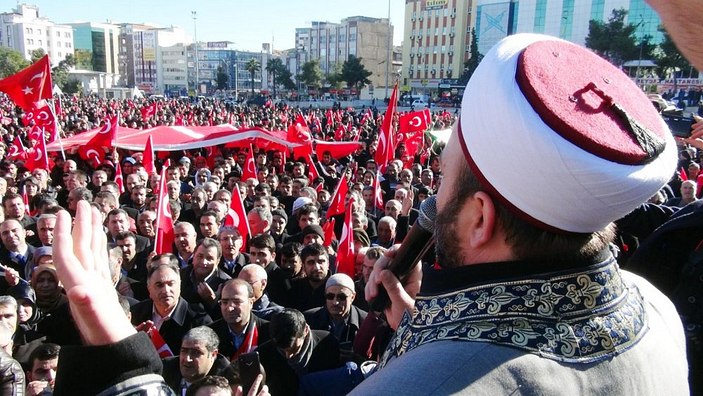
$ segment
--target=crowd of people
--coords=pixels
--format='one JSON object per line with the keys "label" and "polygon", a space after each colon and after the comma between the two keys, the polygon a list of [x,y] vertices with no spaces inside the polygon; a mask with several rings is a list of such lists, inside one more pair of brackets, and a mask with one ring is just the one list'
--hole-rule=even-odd
{"label": "crowd of people", "polygon": [[[147,174],[139,152],[112,150],[106,161],[95,167],[71,152],[53,157],[51,169],[27,169],[15,161],[0,161],[2,208],[0,263],[0,373],[4,390],[22,390],[29,394],[132,394],[137,390],[160,394],[207,395],[252,394],[493,394],[536,393],[683,394],[700,391],[701,282],[703,278],[699,213],[699,147],[703,123],[696,124],[692,137],[675,142],[644,94],[615,68],[581,48],[544,36],[515,34],[490,51],[468,85],[460,114],[433,113],[431,128],[453,128],[447,147],[429,144],[409,160],[401,147],[386,165],[373,160],[383,115],[375,109],[332,109],[299,109],[285,105],[231,106],[217,101],[64,99],[57,119],[65,136],[99,127],[107,116],[118,112],[123,126],[234,124],[284,131],[300,112],[315,139],[334,140],[344,124],[343,139],[364,142],[356,152],[338,159],[327,152],[309,164],[280,151],[252,146],[257,176],[242,180],[247,150],[221,147],[167,153],[172,162],[162,173]],[[420,215],[422,202],[436,194],[435,249],[407,274],[384,270]],[[352,217],[355,264],[353,276],[337,270],[344,214],[328,212],[340,180],[349,180],[345,203]],[[175,241],[168,251],[155,253],[160,174],[165,175]],[[4,98],[0,105],[5,143],[27,136],[20,112]],[[226,223],[234,193],[241,195],[250,235]],[[382,313],[371,309],[369,301],[383,285],[392,302]],[[125,192],[115,180],[115,163],[121,164]],[[556,100],[559,89],[577,93]],[[593,106],[593,98],[601,98],[608,106]],[[509,74],[519,83],[503,84]]]}

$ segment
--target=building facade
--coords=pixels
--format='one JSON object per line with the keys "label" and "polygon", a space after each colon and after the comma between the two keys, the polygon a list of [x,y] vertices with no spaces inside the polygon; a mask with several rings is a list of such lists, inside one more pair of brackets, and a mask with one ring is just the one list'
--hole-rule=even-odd
{"label": "building facade", "polygon": [[217,89],[217,74],[220,67],[228,76],[226,95],[237,93],[239,95],[250,93],[252,89],[252,75],[245,67],[252,58],[259,64],[259,70],[254,73],[253,84],[253,92],[258,93],[267,93],[269,87],[266,67],[271,56],[268,51],[254,52],[236,50],[233,42],[225,41],[219,42],[199,42],[196,50],[194,45],[189,46],[187,52],[188,81],[191,90],[196,89],[198,95],[213,94]]}
{"label": "building facade", "polygon": [[120,31],[117,25],[102,23],[84,22],[86,23],[76,23],[66,24],[73,28],[74,44],[74,54],[76,62],[76,69],[108,73],[119,75],[119,37]]}
{"label": "building facade", "polygon": [[16,9],[11,12],[0,14],[0,46],[11,48],[21,53],[29,61],[33,50],[42,49],[49,55],[52,66],[56,66],[69,55],[74,55],[74,36],[72,26],[56,24],[44,17],[40,17],[38,7],[33,5],[19,4]]}

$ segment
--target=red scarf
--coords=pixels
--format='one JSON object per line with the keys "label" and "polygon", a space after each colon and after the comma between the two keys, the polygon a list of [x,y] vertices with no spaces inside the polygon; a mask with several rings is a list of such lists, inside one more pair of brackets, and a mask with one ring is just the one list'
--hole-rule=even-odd
{"label": "red scarf", "polygon": [[230,361],[235,361],[239,355],[252,352],[257,348],[258,344],[258,328],[255,323],[253,319],[251,319],[243,342],[238,349],[233,355],[230,359]]}

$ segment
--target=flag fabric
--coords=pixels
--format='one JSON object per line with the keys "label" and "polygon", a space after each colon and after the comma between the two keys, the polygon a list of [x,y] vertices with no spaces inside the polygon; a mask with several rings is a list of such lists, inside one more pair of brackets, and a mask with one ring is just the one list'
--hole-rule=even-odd
{"label": "flag fabric", "polygon": [[256,171],[253,150],[252,146],[250,145],[242,172],[241,180],[245,181],[251,178],[256,178]]}
{"label": "flag fabric", "polygon": [[124,181],[122,172],[121,167],[119,161],[116,161],[115,166],[115,175],[114,180],[118,187],[119,193],[121,194],[125,192],[124,185]]}
{"label": "flag fabric", "polygon": [[394,157],[393,128],[393,119],[397,104],[397,96],[398,86],[397,82],[392,92],[383,120],[379,136],[378,146],[374,158],[382,173],[385,169],[388,162]]}
{"label": "flag fabric", "polygon": [[32,126],[29,132],[27,137],[28,137],[30,141],[39,141],[39,140],[44,138],[44,133],[41,127],[35,125],[33,126]]}
{"label": "flag fabric", "polygon": [[105,123],[91,139],[84,145],[79,148],[79,155],[85,160],[92,160],[97,166],[104,160],[105,154],[105,148],[111,148],[116,140],[117,136],[118,116],[114,115],[106,118]]}
{"label": "flag fabric", "polygon": [[374,185],[373,183],[374,193],[374,201],[376,208],[380,209],[384,209],[383,194],[383,192],[380,186],[380,175],[377,173],[374,179]]}
{"label": "flag fabric", "polygon": [[160,334],[159,330],[152,323],[145,331],[146,332],[160,357],[161,358],[165,358],[175,356],[173,352]]}
{"label": "flag fabric", "polygon": [[166,168],[165,166],[162,170],[158,196],[158,203],[156,225],[156,232],[154,244],[156,253],[159,254],[168,253],[172,252],[172,246],[175,239],[173,223],[173,218],[170,207],[168,193],[165,186],[167,179]]}
{"label": "flag fabric", "polygon": [[148,175],[154,174],[156,173],[155,158],[153,147],[152,135],[149,135],[146,143],[142,159],[142,163]]}
{"label": "flag fabric", "polygon": [[295,120],[292,125],[288,128],[287,133],[287,139],[289,142],[300,143],[312,143],[312,138],[311,133],[307,125],[307,123],[301,114],[298,114]]}
{"label": "flag fabric", "polygon": [[23,202],[25,207],[25,211],[26,215],[31,216],[30,212],[29,199],[26,189],[26,184],[22,190],[22,194]]}
{"label": "flag fabric", "polygon": [[[242,199],[238,187],[234,186],[232,193],[232,197],[230,209],[225,217],[224,225],[236,227],[242,237],[244,244],[246,244],[250,231],[248,220]],[[244,245],[242,249],[247,248]]]}
{"label": "flag fabric", "polygon": [[312,159],[311,155],[308,154],[306,157],[306,161],[308,162],[308,177],[309,181],[311,184],[319,177],[320,177],[319,173]]}
{"label": "flag fabric", "polygon": [[45,169],[48,171],[50,171],[46,148],[45,139],[42,138],[37,141],[31,150],[27,151],[27,158],[25,162],[25,167],[31,171],[35,169]]}
{"label": "flag fabric", "polygon": [[330,246],[332,242],[335,238],[335,227],[336,219],[332,218],[327,220],[322,227],[324,236],[324,246]]}
{"label": "flag fabric", "polygon": [[34,104],[37,106],[29,110],[22,116],[22,120],[25,126],[34,126],[32,127],[43,129],[50,132],[50,137],[53,138],[56,133],[56,129],[57,127],[54,113],[49,105],[44,99]]}
{"label": "flag fabric", "polygon": [[12,143],[8,148],[7,158],[11,160],[13,159],[24,158],[26,157],[26,153],[27,151],[18,135],[16,136]]}
{"label": "flag fabric", "polygon": [[153,117],[156,111],[156,108],[154,104],[150,104],[150,105],[142,107],[140,111],[141,111],[142,119],[146,122],[149,118]]}
{"label": "flag fabric", "polygon": [[688,176],[685,168],[683,167],[682,166],[679,170],[679,175],[682,181],[686,181],[688,180]]}
{"label": "flag fabric", "polygon": [[256,350],[258,346],[258,326],[256,325],[256,321],[251,321],[251,325],[246,327],[249,329],[246,331],[244,340],[238,349],[230,358],[230,361],[235,361],[240,355],[252,352]]}
{"label": "flag fabric", "polygon": [[16,105],[26,111],[33,109],[36,103],[44,99],[52,99],[52,86],[49,56],[45,55],[35,63],[23,69],[17,73],[4,79],[0,80],[0,91],[6,93],[13,101]]}
{"label": "flag fabric", "polygon": [[427,112],[423,111],[415,111],[399,115],[399,124],[398,128],[400,133],[408,133],[425,131],[428,127],[429,120],[427,117]]}
{"label": "flag fabric", "polygon": [[347,274],[353,279],[355,275],[355,260],[353,236],[352,218],[354,198],[352,196],[346,209],[345,218],[338,250],[337,255],[337,272]]}
{"label": "flag fabric", "polygon": [[326,214],[327,219],[331,218],[331,217],[345,212],[345,199],[348,192],[348,182],[346,172],[344,172],[337,185],[334,193],[330,201],[329,207]]}

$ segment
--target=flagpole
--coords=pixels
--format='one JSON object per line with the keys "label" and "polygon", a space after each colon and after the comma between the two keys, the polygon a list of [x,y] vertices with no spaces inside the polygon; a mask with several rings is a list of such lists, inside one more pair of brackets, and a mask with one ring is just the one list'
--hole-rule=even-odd
{"label": "flagpole", "polygon": [[[51,111],[54,118],[56,137],[59,143],[62,158],[65,162],[66,158],[66,157],[64,149],[61,138],[61,135],[60,124],[58,120],[56,115],[55,108],[54,99],[52,98],[50,102],[51,102],[51,106],[48,107]],[[59,101],[61,100],[59,97]]]}

